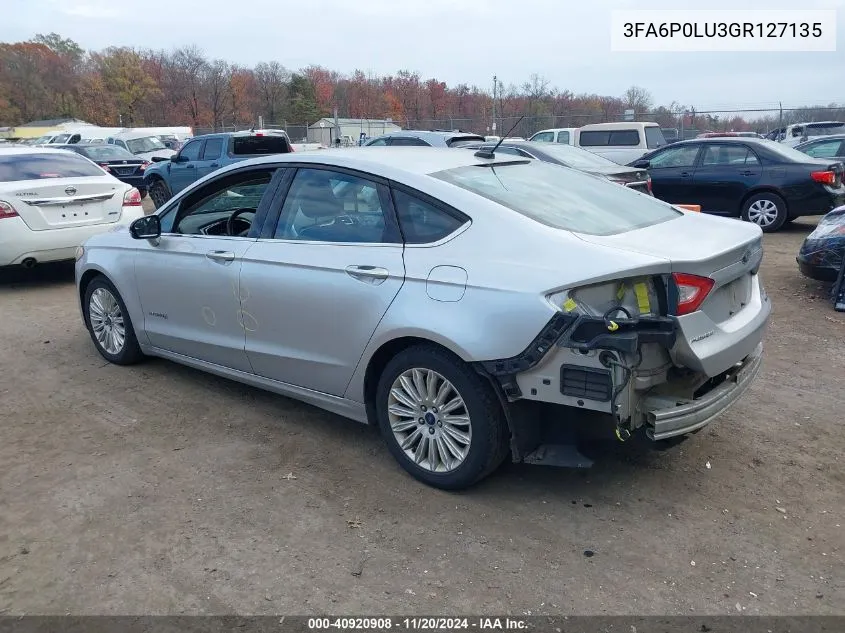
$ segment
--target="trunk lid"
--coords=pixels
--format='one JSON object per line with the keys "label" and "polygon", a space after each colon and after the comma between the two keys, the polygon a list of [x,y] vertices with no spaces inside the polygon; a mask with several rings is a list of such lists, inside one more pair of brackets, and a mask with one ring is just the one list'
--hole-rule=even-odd
{"label": "trunk lid", "polygon": [[14,207],[18,214],[31,230],[56,229],[110,223],[116,222],[120,218],[124,194],[128,186],[104,174],[103,176],[47,179],[36,181],[26,181],[11,183],[14,187],[1,196]]}
{"label": "trunk lid", "polygon": [[752,275],[756,274],[762,259],[762,231],[755,225],[748,223],[689,212],[676,219],[622,234],[607,236],[577,235],[584,241],[648,255],[665,258],[670,261],[671,272],[686,273],[714,279],[714,286],[700,308],[715,323],[722,323],[734,317],[750,304],[753,290]]}

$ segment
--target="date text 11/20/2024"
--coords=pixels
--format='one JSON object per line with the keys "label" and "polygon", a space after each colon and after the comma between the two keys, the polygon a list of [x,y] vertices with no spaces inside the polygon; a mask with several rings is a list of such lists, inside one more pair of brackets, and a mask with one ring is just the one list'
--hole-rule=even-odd
{"label": "date text 11/20/2024", "polygon": [[479,617],[471,618],[457,617],[453,618],[447,617],[325,617],[321,618],[308,618],[308,630],[368,630],[379,631],[395,629],[402,630],[437,631],[454,630],[522,630],[529,628],[524,620],[508,617]]}

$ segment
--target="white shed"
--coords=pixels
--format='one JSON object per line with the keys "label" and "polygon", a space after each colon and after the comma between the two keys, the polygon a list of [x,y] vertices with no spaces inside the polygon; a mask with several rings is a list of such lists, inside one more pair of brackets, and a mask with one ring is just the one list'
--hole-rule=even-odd
{"label": "white shed", "polygon": [[308,126],[307,137],[308,141],[322,144],[328,146],[333,145],[338,138],[342,139],[345,135],[357,142],[363,132],[367,138],[401,130],[401,128],[389,119],[367,119],[337,118],[337,126],[333,117],[325,117]]}

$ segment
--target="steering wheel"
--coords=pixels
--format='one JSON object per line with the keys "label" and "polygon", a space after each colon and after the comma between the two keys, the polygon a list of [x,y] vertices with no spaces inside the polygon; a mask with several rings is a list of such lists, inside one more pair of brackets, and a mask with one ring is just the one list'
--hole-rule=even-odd
{"label": "steering wheel", "polygon": [[[234,229],[234,221],[239,218],[242,214],[249,213],[255,213],[255,209],[245,208],[240,208],[235,210],[234,210],[227,220],[226,229],[226,234],[230,236],[235,236]],[[252,223],[252,219],[248,219],[244,218],[243,220],[249,223],[251,228]]]}

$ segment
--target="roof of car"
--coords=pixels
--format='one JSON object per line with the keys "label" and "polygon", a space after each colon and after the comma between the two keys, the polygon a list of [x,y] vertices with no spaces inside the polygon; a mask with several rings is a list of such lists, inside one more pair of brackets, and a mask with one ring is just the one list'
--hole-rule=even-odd
{"label": "roof of car", "polygon": [[840,140],[845,139],[845,133],[839,133],[841,134],[836,134],[814,137],[810,139],[799,144],[800,145],[804,145],[813,144],[830,140]]}
{"label": "roof of car", "polygon": [[62,149],[47,148],[28,146],[15,146],[11,147],[0,147],[0,155],[5,156],[13,155],[36,154],[65,153]]}
{"label": "roof of car", "polygon": [[358,148],[330,149],[312,152],[269,155],[238,163],[238,165],[286,162],[310,162],[360,168],[366,170],[368,166],[378,167],[384,166],[422,175],[465,166],[529,162],[529,160],[507,155],[498,156],[493,159],[480,159],[471,152],[458,151],[448,148],[414,147],[372,147],[365,150]]}
{"label": "roof of car", "polygon": [[158,135],[148,131],[129,131],[125,132],[122,132],[115,134],[109,136],[109,138],[113,138],[121,140],[132,140],[141,138],[158,137]]}
{"label": "roof of car", "polygon": [[404,136],[411,136],[421,138],[432,137],[448,139],[463,136],[470,136],[483,138],[483,136],[470,132],[452,131],[411,130],[399,130],[386,133],[373,138]]}

